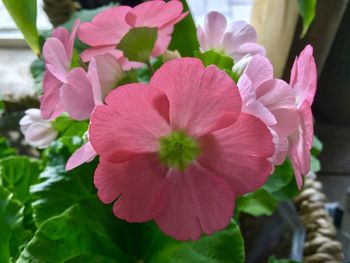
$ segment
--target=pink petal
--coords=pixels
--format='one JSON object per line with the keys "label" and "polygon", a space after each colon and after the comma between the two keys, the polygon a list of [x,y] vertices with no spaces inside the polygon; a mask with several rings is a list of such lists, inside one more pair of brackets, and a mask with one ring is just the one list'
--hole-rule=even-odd
{"label": "pink petal", "polygon": [[69,45],[69,40],[70,36],[69,32],[66,28],[62,27],[58,27],[54,29],[51,36],[54,38],[56,38],[61,41],[65,48],[66,47]]}
{"label": "pink petal", "polygon": [[102,103],[107,94],[116,87],[118,82],[123,78],[124,74],[121,65],[116,58],[109,54],[103,55],[98,55],[90,62],[88,76],[89,79],[92,84],[94,90],[95,100],[96,106],[98,103],[96,102]]}
{"label": "pink petal", "polygon": [[89,141],[83,145],[75,151],[69,159],[66,165],[66,171],[72,170],[73,169],[85,163],[92,161],[97,155],[92,146],[90,142]]}
{"label": "pink petal", "polygon": [[151,86],[156,87],[163,91],[168,97],[170,105],[170,121],[173,129],[178,130],[185,130],[192,135],[200,135],[213,130],[225,127],[233,123],[238,118],[241,108],[241,99],[237,88],[231,78],[224,72],[213,66],[205,68],[200,60],[192,58],[173,59],[165,64],[153,75],[151,82]]}
{"label": "pink petal", "polygon": [[275,145],[275,151],[274,155],[270,158],[271,163],[275,165],[281,165],[285,161],[288,151],[288,145],[289,147],[288,139],[284,137],[279,137],[276,132],[272,129],[270,129],[270,131],[273,136],[273,141]]}
{"label": "pink petal", "polygon": [[209,12],[205,18],[204,31],[205,38],[201,35],[203,34],[200,28],[199,35],[199,39],[201,48],[205,50],[209,49],[213,49],[220,48],[221,42],[224,35],[225,29],[226,31],[227,22],[225,16],[218,12]]}
{"label": "pink petal", "polygon": [[249,78],[251,81],[255,90],[257,89],[259,85],[265,81],[273,78],[273,68],[270,62],[266,57],[259,55],[254,55],[251,60],[247,66],[244,72]]}
{"label": "pink petal", "polygon": [[264,123],[258,119],[245,113],[241,113],[240,118],[232,125],[224,129],[218,130],[210,134],[204,136],[200,138],[200,143],[202,152],[198,160],[204,167],[211,171],[215,171],[216,175],[224,179],[230,184],[236,195],[240,195],[254,191],[265,183],[272,170],[272,166],[268,159],[274,154],[275,148],[272,139],[272,135]]}
{"label": "pink petal", "polygon": [[[172,30],[169,32],[168,28],[167,30],[159,30],[158,33],[157,40],[155,44],[154,48],[152,52],[152,56],[155,57],[159,56],[165,53],[171,41],[171,36]],[[172,27],[171,29],[173,29]]]}
{"label": "pink petal", "polygon": [[227,51],[232,54],[233,50],[235,50],[240,46],[246,43],[255,42],[256,42],[257,37],[255,29],[251,25],[244,21],[235,21],[231,23],[230,23],[223,37],[222,41],[222,45],[225,49]]}
{"label": "pink petal", "polygon": [[67,53],[68,56],[71,61],[72,59],[74,47],[74,44],[76,36],[80,22],[80,21],[81,20],[77,19],[74,24],[72,28],[71,34],[70,34],[67,45],[65,45]]}
{"label": "pink petal", "polygon": [[272,79],[264,82],[257,88],[256,92],[257,96],[257,100],[263,104],[275,117],[278,122],[273,126],[272,126],[279,136],[286,137],[290,135],[295,129],[298,125],[299,121],[299,116],[295,101],[295,95],[293,90],[287,83],[282,80],[276,79]]}
{"label": "pink petal", "polygon": [[89,80],[85,71],[81,68],[75,68],[69,73],[68,78],[68,82],[62,86],[61,93],[61,99],[65,112],[69,113],[70,117],[76,120],[81,120],[88,119],[92,112],[95,107],[94,96],[92,86]]}
{"label": "pink petal", "polygon": [[242,112],[248,113],[258,118],[264,122],[267,126],[272,126],[277,124],[276,118],[275,117],[265,105],[258,100],[257,101],[255,89],[252,82],[245,73],[240,78],[237,85],[238,85],[239,91],[243,101]]}
{"label": "pink petal", "polygon": [[115,45],[110,45],[108,46],[100,46],[87,49],[83,51],[80,55],[81,59],[85,62],[89,62],[92,58],[98,55],[110,54],[116,58],[117,59],[121,59],[123,56],[123,52],[119,50],[117,50]]}
{"label": "pink petal", "polygon": [[163,1],[148,1],[138,5],[133,8],[126,16],[126,20],[128,24],[132,27],[156,27],[160,29],[171,24],[175,24],[178,20],[181,15],[183,8],[181,1],[174,1],[174,0],[166,3]]}
{"label": "pink petal", "polygon": [[313,49],[311,45],[307,45],[303,51],[300,54],[299,58],[297,58],[293,65],[290,83],[293,88],[295,89],[298,107],[300,107],[306,100],[311,105],[312,105],[316,90],[317,84],[317,71],[315,61],[313,55]]}
{"label": "pink petal", "polygon": [[301,188],[302,184],[302,175],[306,176],[310,170],[310,151],[312,146],[313,136],[313,120],[311,108],[310,104],[306,100],[302,106],[300,110],[300,124],[298,128],[289,138],[289,149],[288,154],[292,163],[293,168],[296,179],[299,189]]}
{"label": "pink petal", "polygon": [[120,6],[116,7],[112,7],[105,10],[96,15],[91,22],[86,22],[81,24],[78,31],[78,36],[81,41],[93,47],[111,45],[117,46],[115,45],[119,43],[123,36],[129,31],[130,27],[126,22],[125,19],[126,14],[131,10],[131,7],[125,6]]}
{"label": "pink petal", "polygon": [[109,93],[105,100],[107,105],[103,105],[97,106],[92,116],[89,130],[90,140],[95,150],[102,158],[111,162],[122,162],[141,153],[153,152],[157,152],[159,147],[159,138],[170,133],[170,127],[168,122],[169,114],[169,104],[165,95],[159,90],[144,84],[130,84],[121,86]]}
{"label": "pink petal", "polygon": [[42,118],[45,119],[53,120],[63,112],[63,107],[60,101],[60,89],[62,85],[61,81],[57,80],[48,70],[46,70],[44,75],[43,82],[43,88],[44,94],[41,96],[40,101],[40,109]]}
{"label": "pink petal", "polygon": [[229,223],[233,213],[235,196],[231,188],[225,181],[206,169],[200,163],[194,163],[187,168],[185,172],[180,172],[177,170],[173,169],[167,174],[165,182],[154,201],[154,218],[159,228],[169,235],[179,240],[186,240],[190,239],[197,240],[203,232],[209,235],[226,227]]}
{"label": "pink petal", "polygon": [[152,219],[152,212],[151,205],[155,195],[159,192],[160,187],[165,179],[167,168],[159,164],[159,161],[157,156],[153,154],[143,154],[125,162],[119,163],[111,163],[101,159],[100,163],[95,173],[94,182],[98,190],[98,195],[102,202],[106,203],[110,203],[116,200],[113,209],[114,214],[118,217],[126,220],[130,222],[144,222]]}
{"label": "pink petal", "polygon": [[245,56],[249,54],[250,55],[263,55],[263,57],[266,53],[266,51],[264,47],[259,44],[255,43],[246,43],[241,45],[230,54],[235,59],[233,60],[238,61],[241,59]]}
{"label": "pink petal", "polygon": [[48,38],[45,43],[43,47],[43,54],[46,64],[47,69],[59,80],[62,82],[66,82],[67,78],[68,70],[70,66],[70,61],[64,46],[58,39],[54,38]]}

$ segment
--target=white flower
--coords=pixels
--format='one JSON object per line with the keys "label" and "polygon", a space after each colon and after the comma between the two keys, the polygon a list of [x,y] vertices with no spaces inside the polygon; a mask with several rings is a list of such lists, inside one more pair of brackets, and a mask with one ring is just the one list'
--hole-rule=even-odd
{"label": "white flower", "polygon": [[51,122],[47,120],[42,119],[40,110],[38,109],[32,108],[25,111],[25,115],[19,122],[21,131],[24,135],[27,142],[34,147],[42,149],[48,147],[51,143],[57,137],[58,133],[53,127]]}

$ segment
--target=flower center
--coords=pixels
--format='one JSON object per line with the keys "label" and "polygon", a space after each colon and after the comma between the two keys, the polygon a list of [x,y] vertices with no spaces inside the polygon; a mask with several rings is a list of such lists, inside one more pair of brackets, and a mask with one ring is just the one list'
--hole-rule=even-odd
{"label": "flower center", "polygon": [[184,171],[192,161],[196,159],[200,152],[200,149],[195,139],[189,136],[183,131],[173,131],[168,135],[160,138],[160,142],[159,157],[161,161],[167,165],[178,169]]}

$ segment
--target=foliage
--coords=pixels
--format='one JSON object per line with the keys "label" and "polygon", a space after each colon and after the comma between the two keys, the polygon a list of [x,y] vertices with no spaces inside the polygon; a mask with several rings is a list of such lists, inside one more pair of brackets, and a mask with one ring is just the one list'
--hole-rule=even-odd
{"label": "foliage", "polygon": [[157,39],[157,28],[139,27],[141,28],[134,28],[130,30],[123,38],[118,45],[118,49],[122,51],[127,58],[131,61],[148,62],[152,52]]}
{"label": "foliage", "polygon": [[304,37],[308,30],[311,24],[314,19],[316,12],[316,8],[317,0],[298,0],[298,4],[300,12],[301,17],[302,15],[303,21],[303,28],[302,32],[301,37]]}
{"label": "foliage", "polygon": [[276,256],[273,256],[269,258],[268,263],[298,263],[297,261],[286,259],[278,259],[274,257]]}
{"label": "foliage", "polygon": [[15,22],[17,26],[22,33],[28,44],[36,55],[40,55],[39,41],[39,37],[38,32],[36,27],[37,11],[37,0],[3,0],[3,3]]}

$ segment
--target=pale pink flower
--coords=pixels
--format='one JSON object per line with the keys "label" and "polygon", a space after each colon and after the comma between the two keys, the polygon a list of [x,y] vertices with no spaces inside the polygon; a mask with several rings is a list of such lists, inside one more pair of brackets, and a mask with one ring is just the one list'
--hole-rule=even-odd
{"label": "pale pink flower", "polygon": [[41,100],[40,110],[43,118],[53,120],[64,111],[60,98],[60,91],[63,84],[67,82],[67,78],[72,60],[74,48],[74,43],[76,34],[79,24],[79,19],[74,24],[71,34],[69,34],[68,30],[62,27],[56,28],[53,32],[51,37],[47,39],[43,47],[43,55],[45,62],[46,69],[43,80],[43,93]]}
{"label": "pale pink flower", "polygon": [[[96,106],[102,104],[106,95],[117,86],[118,81],[124,76],[123,71],[121,66],[117,60],[109,54],[95,56],[90,62],[87,74],[82,68],[75,68],[67,75],[67,83],[62,86],[61,95],[61,101],[66,112],[75,120],[80,120],[89,119],[91,114]],[[79,148],[69,159],[66,166],[66,170],[70,170],[86,162],[93,160],[96,155],[96,153],[88,140],[84,145]]]}
{"label": "pale pink flower", "polygon": [[25,111],[25,115],[19,122],[21,131],[25,137],[25,139],[28,143],[34,147],[42,149],[48,147],[56,138],[58,134],[56,130],[53,127],[51,122],[47,120],[42,119],[40,110],[38,109],[32,108]]}
{"label": "pale pink flower", "polygon": [[268,159],[273,155],[274,147],[271,134],[265,124],[254,116],[241,112],[242,103],[238,90],[231,78],[215,66],[204,67],[200,60],[193,58],[178,58],[165,63],[153,76],[149,85],[139,83],[124,85],[113,91],[106,97],[105,104],[97,106],[92,115],[89,130],[91,144],[100,157],[100,163],[95,173],[94,182],[98,190],[98,196],[105,203],[115,202],[113,209],[115,215],[130,222],[141,222],[152,220],[167,234],[179,240],[198,239],[202,233],[209,234],[228,226],[233,213],[235,197],[254,190],[263,185],[273,169]]}
{"label": "pale pink flower", "polygon": [[315,94],[317,85],[317,71],[315,61],[313,55],[313,49],[311,45],[307,45],[300,55],[295,61],[292,70],[291,75],[290,84],[295,91],[297,106],[299,110],[300,121],[299,125],[293,134],[289,138],[289,147],[288,154],[291,160],[295,175],[298,187],[301,188],[302,184],[302,175],[306,176],[310,170],[310,151],[312,147],[313,135],[313,118],[311,108]]}
{"label": "pale pink flower", "polygon": [[294,131],[298,125],[299,121],[298,111],[296,105],[295,93],[288,83],[282,80],[273,78],[273,69],[271,64],[267,58],[261,55],[257,55],[252,57],[244,72],[241,76],[237,84],[242,98],[243,104],[242,111],[253,115],[262,120],[269,128],[273,136],[275,145],[275,153],[271,161],[275,164],[282,164],[286,157],[288,148],[288,138]]}
{"label": "pale pink flower", "polygon": [[188,13],[182,13],[183,7],[180,1],[174,0],[167,2],[159,0],[154,0],[140,4],[133,8],[126,6],[120,6],[108,8],[95,16],[91,22],[82,23],[78,33],[79,39],[91,47],[81,54],[83,61],[90,61],[95,55],[109,53],[113,55],[118,59],[122,61],[126,68],[135,67],[142,65],[141,63],[135,63],[130,64],[123,56],[123,52],[118,49],[118,44],[127,33],[133,28],[144,27],[157,28],[157,39],[151,56],[156,57],[164,53],[170,43],[174,25],[185,17]]}
{"label": "pale pink flower", "polygon": [[265,55],[266,51],[262,46],[256,43],[257,36],[254,28],[244,21],[234,21],[228,25],[225,16],[218,12],[211,12],[206,15],[204,27],[197,27],[197,35],[200,45],[201,51],[213,50],[231,57],[237,62],[246,55],[254,55],[258,54]]}

